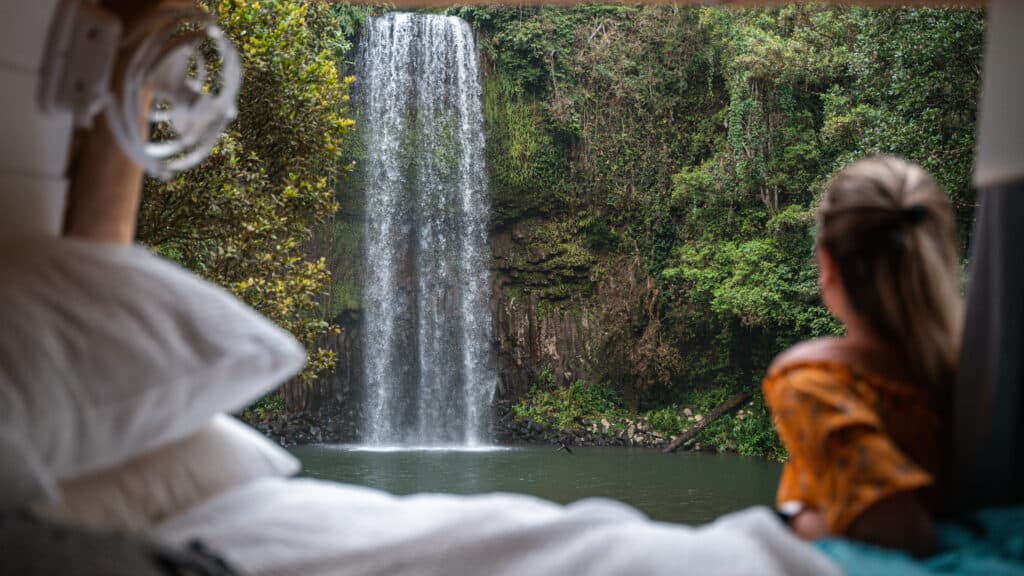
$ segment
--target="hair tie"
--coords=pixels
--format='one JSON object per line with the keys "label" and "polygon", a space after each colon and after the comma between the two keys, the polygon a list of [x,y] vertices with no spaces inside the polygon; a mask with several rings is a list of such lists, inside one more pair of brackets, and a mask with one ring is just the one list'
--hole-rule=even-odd
{"label": "hair tie", "polygon": [[929,215],[929,210],[925,205],[919,204],[915,204],[901,210],[901,220],[904,225],[909,226],[915,226],[925,220]]}

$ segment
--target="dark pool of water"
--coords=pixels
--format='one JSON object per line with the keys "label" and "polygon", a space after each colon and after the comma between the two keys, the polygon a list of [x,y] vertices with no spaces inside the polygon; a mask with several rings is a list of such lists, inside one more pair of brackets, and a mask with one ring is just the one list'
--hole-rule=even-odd
{"label": "dark pool of water", "polygon": [[574,448],[571,455],[547,447],[535,446],[475,451],[441,450],[402,450],[371,451],[348,446],[301,446],[291,450],[302,461],[304,476],[369,486],[395,493],[436,492],[471,494],[498,491],[524,493],[563,503],[593,496],[613,498],[629,503],[655,519],[693,524],[706,522],[724,513],[759,504],[772,504],[782,465],[758,459],[730,455],[682,454],[666,455],[654,450],[634,448]]}

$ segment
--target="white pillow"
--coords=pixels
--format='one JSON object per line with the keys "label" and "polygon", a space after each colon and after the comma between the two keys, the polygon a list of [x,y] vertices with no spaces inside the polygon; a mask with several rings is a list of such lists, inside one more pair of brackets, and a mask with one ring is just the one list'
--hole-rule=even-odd
{"label": "white pillow", "polygon": [[[57,479],[74,477],[105,468],[194,432],[217,413],[236,411],[300,370],[306,356],[296,340],[226,291],[137,246],[121,246],[64,238],[40,238],[0,244],[0,434],[21,444]],[[0,470],[0,490],[6,473]]]}
{"label": "white pillow", "polygon": [[60,483],[60,503],[36,508],[37,512],[50,519],[64,523],[88,528],[138,531],[151,527],[216,495],[259,478],[292,476],[301,469],[298,460],[248,426],[222,413],[214,417],[209,424],[190,436],[132,459],[115,467]]}

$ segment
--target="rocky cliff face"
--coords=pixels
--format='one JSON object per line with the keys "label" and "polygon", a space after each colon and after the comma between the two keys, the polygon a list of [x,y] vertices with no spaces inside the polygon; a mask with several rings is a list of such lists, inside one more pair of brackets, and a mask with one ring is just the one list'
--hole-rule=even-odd
{"label": "rocky cliff face", "polygon": [[[300,416],[325,428],[321,439],[310,433],[310,441],[336,441],[347,442],[356,439],[356,427],[360,419],[359,409],[361,392],[363,388],[363,344],[362,315],[357,311],[348,310],[334,319],[334,323],[342,329],[339,335],[325,338],[320,345],[335,351],[337,359],[334,372],[309,384],[298,380],[287,383],[282,389],[288,413],[293,416]],[[274,430],[275,434],[286,435],[282,431]]]}
{"label": "rocky cliff face", "polygon": [[543,370],[549,370],[556,385],[579,381],[613,383],[628,404],[639,405],[661,392],[679,362],[677,348],[666,337],[660,321],[658,290],[635,255],[635,247],[620,246],[616,238],[603,245],[594,243],[594,223],[585,218],[562,215],[549,218],[525,218],[492,232],[493,272],[492,311],[494,316],[499,380],[498,398],[513,400],[525,393]]}
{"label": "rocky cliff face", "polygon": [[578,379],[589,379],[592,375],[597,323],[588,297],[595,283],[589,261],[581,258],[574,261],[565,257],[570,251],[564,245],[545,243],[543,236],[547,223],[535,220],[516,223],[491,235],[491,245],[494,258],[492,301],[496,356],[498,367],[498,398],[512,400],[527,392],[542,370],[550,370],[556,382],[568,383]]}

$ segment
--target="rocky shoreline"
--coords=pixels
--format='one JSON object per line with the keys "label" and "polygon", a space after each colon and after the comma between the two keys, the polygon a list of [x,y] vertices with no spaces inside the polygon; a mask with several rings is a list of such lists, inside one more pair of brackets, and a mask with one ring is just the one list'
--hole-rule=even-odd
{"label": "rocky shoreline", "polygon": [[[607,446],[665,448],[678,436],[664,434],[654,429],[645,417],[629,418],[613,422],[605,418],[599,420],[579,419],[570,428],[559,428],[553,419],[545,422],[532,419],[515,420],[509,407],[498,405],[495,422],[495,440],[500,445],[533,444],[580,447],[593,446]],[[305,412],[291,414],[273,413],[257,418],[252,414],[239,418],[282,447],[324,443],[351,443],[355,437],[354,427],[343,418],[336,415],[316,415]],[[683,413],[689,425],[700,423],[705,416],[686,408]],[[684,446],[681,450],[700,451],[715,451],[713,447],[695,441]],[[736,417],[743,419],[745,414],[741,408]]]}
{"label": "rocky shoreline", "polygon": [[[599,420],[577,419],[571,427],[560,429],[552,418],[545,422],[528,418],[521,420],[514,419],[509,408],[499,408],[496,430],[499,444],[545,444],[559,446],[612,446],[658,448],[665,448],[676,439],[678,435],[668,435],[654,429],[645,417],[629,418],[614,422],[604,418]],[[679,450],[716,452],[715,448],[696,441],[689,441]],[[687,424],[693,426],[703,421],[705,416],[688,408],[682,412]],[[737,411],[736,418],[743,419],[746,415],[746,408]]]}
{"label": "rocky shoreline", "polygon": [[500,443],[533,443],[572,446],[611,446],[665,448],[676,436],[666,436],[650,429],[648,422],[643,418],[632,420],[628,419],[621,423],[612,423],[605,419],[594,421],[583,419],[578,420],[575,427],[559,429],[553,422],[539,422],[530,418],[516,422],[499,437]]}
{"label": "rocky shoreline", "polygon": [[263,418],[239,416],[241,420],[251,426],[271,440],[283,447],[323,443],[341,443],[352,437],[351,434],[345,434],[346,427],[340,418],[317,416],[304,412],[299,412],[292,414],[278,413],[265,415]]}

